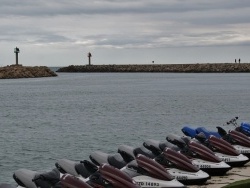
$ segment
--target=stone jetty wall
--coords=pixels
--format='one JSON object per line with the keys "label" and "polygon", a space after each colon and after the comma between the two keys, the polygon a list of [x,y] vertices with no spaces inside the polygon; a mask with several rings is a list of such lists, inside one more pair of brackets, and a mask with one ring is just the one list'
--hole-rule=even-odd
{"label": "stone jetty wall", "polygon": [[58,69],[57,72],[173,72],[194,73],[223,73],[246,72],[250,72],[250,63],[214,63],[200,64],[196,63],[198,64],[163,64],[141,65],[81,65],[83,66],[77,65],[72,65]]}
{"label": "stone jetty wall", "polygon": [[4,79],[23,78],[27,78],[46,77],[53,77],[58,75],[53,71],[48,68],[49,67],[41,66],[34,66],[34,67],[18,65],[10,65],[12,66],[0,67],[0,79]]}

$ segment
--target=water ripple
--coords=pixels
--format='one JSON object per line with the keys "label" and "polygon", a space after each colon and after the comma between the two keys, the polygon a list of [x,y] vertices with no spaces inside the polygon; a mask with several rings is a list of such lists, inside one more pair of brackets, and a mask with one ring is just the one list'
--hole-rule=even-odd
{"label": "water ripple", "polygon": [[250,89],[250,74],[128,74],[75,74],[60,74],[57,78],[49,79],[43,78],[31,79],[9,80],[0,81],[1,118],[0,145],[0,183],[14,183],[12,176],[13,172],[20,168],[27,168],[32,170],[43,171],[52,169],[57,159],[66,158],[73,160],[79,160],[88,159],[89,154],[96,149],[111,153],[116,152],[119,145],[124,144],[135,146],[140,146],[144,139],[152,138],[158,140],[164,140],[169,132],[181,134],[180,130],[184,124],[205,125],[212,129],[216,125],[221,125],[230,118],[240,114],[241,121],[250,121],[248,109],[249,109]]}

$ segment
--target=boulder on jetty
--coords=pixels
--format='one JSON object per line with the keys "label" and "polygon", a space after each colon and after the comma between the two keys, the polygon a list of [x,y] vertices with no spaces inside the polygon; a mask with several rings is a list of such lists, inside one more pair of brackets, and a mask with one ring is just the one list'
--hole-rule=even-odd
{"label": "boulder on jetty", "polygon": [[236,63],[206,63],[202,64],[196,63],[198,64],[164,64],[142,65],[103,65],[71,65],[67,67],[63,67],[57,70],[57,72],[173,72],[194,73],[227,73],[246,72],[250,72],[250,63],[240,63],[242,64]]}
{"label": "boulder on jetty", "polygon": [[9,65],[11,66],[1,67],[0,68],[0,79],[4,79],[23,78],[27,78],[46,77],[53,77],[58,75],[53,71],[48,68],[49,67],[43,66],[37,66],[31,67],[31,66],[13,65]]}

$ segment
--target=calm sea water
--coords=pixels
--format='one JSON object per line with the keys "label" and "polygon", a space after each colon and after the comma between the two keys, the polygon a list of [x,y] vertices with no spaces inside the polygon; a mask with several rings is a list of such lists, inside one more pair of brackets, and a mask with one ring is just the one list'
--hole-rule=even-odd
{"label": "calm sea water", "polygon": [[8,80],[0,80],[0,105],[1,109],[0,116],[0,183],[15,183],[11,176],[16,169],[23,168],[40,171],[52,170],[57,159],[65,158],[77,161],[87,159],[90,153],[95,150],[100,150],[110,153],[116,152],[119,145],[124,144],[135,146],[140,146],[145,139],[165,140],[166,135],[170,133],[182,134],[180,130],[186,124],[198,126],[202,125],[215,130],[215,125],[221,125],[235,116],[240,116],[240,121],[250,121],[250,74],[185,74],[163,73],[64,73],[59,73],[59,77],[53,78],[20,79]]}

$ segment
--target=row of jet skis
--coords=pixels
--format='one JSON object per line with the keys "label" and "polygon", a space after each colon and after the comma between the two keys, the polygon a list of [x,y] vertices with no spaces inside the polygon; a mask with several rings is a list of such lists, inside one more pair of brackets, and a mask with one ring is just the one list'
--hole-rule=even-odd
{"label": "row of jet skis", "polygon": [[133,147],[126,145],[122,145],[118,147],[117,153],[109,154],[102,151],[95,151],[90,154],[89,160],[79,161],[79,162],[66,159],[60,159],[55,164],[56,168],[49,172],[42,173],[26,169],[19,169],[14,172],[13,177],[18,185],[14,186],[7,184],[1,184],[0,188],[62,188],[134,188],[145,187],[149,188],[157,187],[161,188],[176,187],[180,188],[189,185],[204,184],[211,176],[224,175],[232,168],[243,166],[249,162],[250,152],[250,123],[241,123],[241,125],[237,125],[237,117],[226,123],[236,126],[234,130],[226,131],[221,127],[217,127],[218,132],[209,131],[203,127],[193,128],[189,126],[182,127],[182,131],[185,136],[180,136],[173,134],[169,134],[164,142],[150,139],[144,141],[141,147]]}

